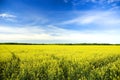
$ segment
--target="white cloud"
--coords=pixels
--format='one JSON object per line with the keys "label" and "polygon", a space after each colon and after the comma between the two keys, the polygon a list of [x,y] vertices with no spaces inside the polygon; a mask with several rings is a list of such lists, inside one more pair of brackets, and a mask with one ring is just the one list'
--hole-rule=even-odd
{"label": "white cloud", "polygon": [[25,41],[29,40],[27,41],[33,40],[35,43],[35,41],[39,41],[43,40],[43,42],[46,41],[50,41],[59,42],[63,41],[63,42],[67,41],[68,42],[91,42],[106,43],[119,43],[120,41],[119,33],[120,35],[120,33],[116,31],[94,32],[93,33],[87,32],[82,32],[71,30],[64,29],[60,28],[57,27],[52,25],[48,25],[48,26],[45,27],[47,28],[32,27],[34,26],[28,27],[12,27],[4,26],[0,26],[0,41],[4,41],[5,43],[5,41],[9,42],[10,41],[14,41],[18,42],[22,40],[22,41],[27,40]]}
{"label": "white cloud", "polygon": [[35,26],[23,27],[15,27],[11,26],[13,27],[4,26],[0,26],[0,40],[41,40],[46,39],[47,40],[51,40],[51,38],[54,39],[54,36],[58,36],[64,33],[67,33],[67,30],[56,27],[52,25],[48,25],[43,28],[39,26]]}
{"label": "white cloud", "polygon": [[[66,29],[60,28],[62,26],[47,25],[43,27],[44,26],[25,26],[21,27],[9,26],[0,26],[0,41],[6,42],[13,41],[17,42],[22,41],[30,41],[30,40],[34,42],[43,40],[44,43],[44,41],[59,42],[78,42],[89,42],[110,43],[120,43],[120,36],[119,38],[120,32],[120,27],[119,29],[120,23],[120,15],[119,17],[118,12],[112,11],[88,11],[84,12],[80,12],[82,13],[78,14],[78,17],[76,17],[70,20],[66,21],[65,20],[62,24],[66,25],[71,24],[78,25],[83,27],[87,25],[91,25],[90,26],[92,30],[87,31],[79,31]],[[102,27],[102,28],[106,27],[106,31],[104,28],[103,30],[105,31],[94,31],[94,28],[92,27]],[[112,29],[108,29],[111,27],[112,27]],[[94,26],[92,25],[90,24],[94,24]],[[4,17],[5,19],[5,14]],[[59,25],[61,25],[60,23]]]}

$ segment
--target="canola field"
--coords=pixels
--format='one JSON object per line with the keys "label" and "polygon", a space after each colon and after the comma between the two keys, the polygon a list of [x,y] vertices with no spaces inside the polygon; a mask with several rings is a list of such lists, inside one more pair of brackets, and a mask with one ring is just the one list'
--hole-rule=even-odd
{"label": "canola field", "polygon": [[108,45],[0,45],[0,80],[120,80],[120,46]]}

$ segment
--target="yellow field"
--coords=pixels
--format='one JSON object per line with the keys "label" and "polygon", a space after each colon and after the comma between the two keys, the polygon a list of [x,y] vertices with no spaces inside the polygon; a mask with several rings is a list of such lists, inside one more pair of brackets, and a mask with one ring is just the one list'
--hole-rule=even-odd
{"label": "yellow field", "polygon": [[0,45],[0,80],[120,80],[120,46],[107,46],[98,45],[100,46],[90,45],[91,46],[84,45],[80,46],[74,45]]}

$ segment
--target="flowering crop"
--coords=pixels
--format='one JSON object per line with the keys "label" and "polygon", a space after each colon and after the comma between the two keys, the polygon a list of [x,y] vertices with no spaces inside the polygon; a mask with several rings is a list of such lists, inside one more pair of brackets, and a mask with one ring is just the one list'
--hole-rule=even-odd
{"label": "flowering crop", "polygon": [[0,80],[120,80],[120,46],[106,45],[61,45],[0,45]]}

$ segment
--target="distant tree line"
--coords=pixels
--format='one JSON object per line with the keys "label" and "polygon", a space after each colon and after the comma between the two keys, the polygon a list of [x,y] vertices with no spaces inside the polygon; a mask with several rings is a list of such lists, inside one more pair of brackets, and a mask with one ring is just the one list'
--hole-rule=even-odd
{"label": "distant tree line", "polygon": [[104,43],[0,43],[0,45],[120,45],[120,44],[116,44]]}

